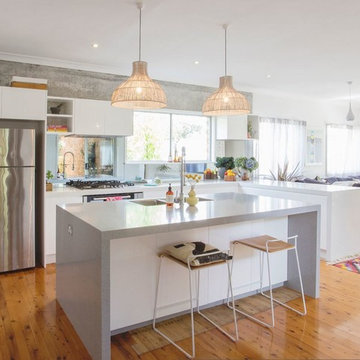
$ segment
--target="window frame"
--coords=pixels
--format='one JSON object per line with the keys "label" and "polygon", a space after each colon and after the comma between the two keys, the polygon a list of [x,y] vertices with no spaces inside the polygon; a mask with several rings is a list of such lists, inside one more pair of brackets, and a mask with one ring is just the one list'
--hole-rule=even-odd
{"label": "window frame", "polygon": [[[215,127],[214,125],[215,121],[213,117],[203,115],[202,112],[194,111],[177,110],[165,109],[158,109],[156,110],[134,110],[134,112],[151,113],[157,113],[168,114],[170,118],[170,128],[169,147],[169,151],[173,152],[173,141],[172,137],[173,123],[173,115],[196,116],[200,116],[209,119],[209,145],[208,158],[200,160],[186,160],[186,163],[207,163],[213,161],[214,153],[214,135]],[[164,162],[168,163],[168,160],[147,160],[135,161],[127,159],[127,155],[128,137],[126,137],[125,142],[125,149],[124,164],[128,165],[145,164],[163,164]],[[177,150],[180,152],[180,149]]]}

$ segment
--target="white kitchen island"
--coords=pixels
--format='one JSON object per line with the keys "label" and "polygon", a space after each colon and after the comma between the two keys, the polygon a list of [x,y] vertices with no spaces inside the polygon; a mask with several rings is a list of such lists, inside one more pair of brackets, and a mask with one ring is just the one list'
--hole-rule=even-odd
{"label": "white kitchen island", "polygon": [[[186,206],[170,209],[163,205],[147,206],[129,201],[65,205],[57,208],[57,299],[93,358],[98,359],[110,359],[110,335],[147,324],[152,318],[158,262],[157,254],[165,245],[186,241],[206,241],[222,249],[228,249],[231,241],[247,237],[266,234],[282,239],[295,234],[299,235],[298,248],[304,284],[305,294],[315,298],[319,296],[319,234],[320,206],[291,200],[234,193],[221,193],[201,196],[211,201],[202,201],[194,208]],[[172,316],[188,309],[188,279],[182,268],[166,262],[161,295],[160,316]],[[239,251],[234,265],[233,282],[235,295],[240,296],[253,293],[259,288],[259,258],[255,251],[244,247]],[[225,266],[203,269],[200,296],[201,306],[212,306],[222,301],[226,296]],[[295,263],[291,253],[274,254],[273,264],[273,283],[299,289]]]}
{"label": "white kitchen island", "polygon": [[244,181],[238,182],[240,193],[269,196],[294,200],[299,200],[321,205],[320,231],[321,235],[320,242],[320,253],[322,258],[328,261],[333,262],[343,260],[344,258],[357,256],[360,252],[360,242],[359,238],[360,228],[360,223],[358,217],[360,206],[360,188],[356,187],[336,185],[315,184],[292,182],[288,182],[265,180],[256,180],[252,181]]}

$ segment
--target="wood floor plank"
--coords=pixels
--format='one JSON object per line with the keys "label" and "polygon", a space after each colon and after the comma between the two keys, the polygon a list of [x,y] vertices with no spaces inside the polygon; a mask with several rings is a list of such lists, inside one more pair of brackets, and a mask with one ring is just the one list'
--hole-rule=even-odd
{"label": "wood floor plank", "polygon": [[[282,307],[275,308],[276,324],[275,329],[267,329],[247,319],[238,320],[240,340],[235,344],[216,329],[212,328],[196,336],[196,351],[198,360],[223,359],[335,359],[360,359],[360,305],[357,292],[360,287],[360,275],[327,265],[323,261],[320,267],[321,273],[320,282],[321,286],[320,299],[307,298],[308,316],[302,317]],[[51,265],[44,269],[38,269],[5,274],[0,274],[0,358],[6,360],[50,360],[54,359],[79,360],[90,360],[90,357],[63,311],[56,301],[56,265]],[[134,341],[128,333],[112,337],[111,360],[171,360],[186,359],[185,355],[170,344],[138,356],[133,347]],[[191,337],[177,342],[191,351]],[[269,310],[257,315],[262,319],[269,319]],[[297,299],[289,302],[296,307],[301,308],[301,301]],[[229,324],[224,326],[230,332],[234,330],[234,324]]]}
{"label": "wood floor plank", "polygon": [[[311,316],[301,317],[297,314],[290,312],[283,308],[278,310],[278,320],[275,327],[288,334],[296,337],[306,344],[318,349],[327,354],[331,353],[335,358],[339,358],[343,357],[348,358],[360,358],[359,345],[353,338],[346,333],[333,327],[328,326],[322,322],[316,319]],[[282,313],[287,311],[287,314]]]}

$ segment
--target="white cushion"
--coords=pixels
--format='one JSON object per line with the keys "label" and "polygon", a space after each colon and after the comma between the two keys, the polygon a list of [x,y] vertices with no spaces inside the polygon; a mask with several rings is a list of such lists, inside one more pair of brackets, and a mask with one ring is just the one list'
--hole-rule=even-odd
{"label": "white cushion", "polygon": [[202,242],[186,242],[165,247],[164,252],[177,259],[187,264],[188,262],[188,258],[198,255],[204,254],[208,254],[208,255],[195,258],[190,260],[190,266],[199,266],[231,259],[232,257],[225,253],[224,252],[211,254],[220,250],[209,244],[206,244]]}

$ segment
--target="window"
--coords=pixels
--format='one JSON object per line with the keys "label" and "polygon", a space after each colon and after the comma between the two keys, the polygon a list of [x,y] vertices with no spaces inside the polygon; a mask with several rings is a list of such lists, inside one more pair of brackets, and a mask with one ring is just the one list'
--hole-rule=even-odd
{"label": "window", "polygon": [[341,125],[332,125],[327,125],[327,175],[330,176],[358,175],[360,172],[360,127]]}
{"label": "window", "polygon": [[182,146],[186,147],[186,157],[187,161],[200,161],[204,162],[210,160],[210,150],[211,146],[210,139],[210,117],[191,115],[183,115],[167,113],[143,112],[134,112],[134,135],[127,138],[126,155],[127,162],[135,162],[168,161],[169,157],[174,158],[175,149],[180,156]]}
{"label": "window", "polygon": [[134,135],[127,138],[127,144],[126,148],[127,152],[127,161],[167,161],[169,156],[170,142],[170,115],[163,113],[139,112],[134,112]]}
{"label": "window", "polygon": [[279,165],[282,169],[287,161],[288,163],[288,170],[291,171],[299,164],[299,168],[302,169],[304,165],[306,138],[306,123],[301,121],[271,118],[260,118],[259,123],[259,175],[270,175],[270,170],[276,175]]}
{"label": "window", "polygon": [[175,115],[172,115],[172,142],[179,152],[184,145],[186,149],[186,159],[192,161],[200,160],[204,161],[209,159],[210,147],[210,122],[209,118],[203,116]]}
{"label": "window", "polygon": [[[60,136],[58,143],[58,171],[63,174],[63,169],[64,153],[69,152],[65,159],[67,165],[65,169],[66,177],[70,178],[75,177],[84,177],[86,167],[88,170],[88,176],[103,175],[113,175],[114,171],[114,138],[109,138],[101,137],[97,138],[81,137],[70,137]],[[74,156],[74,160],[72,157],[71,152]]]}

